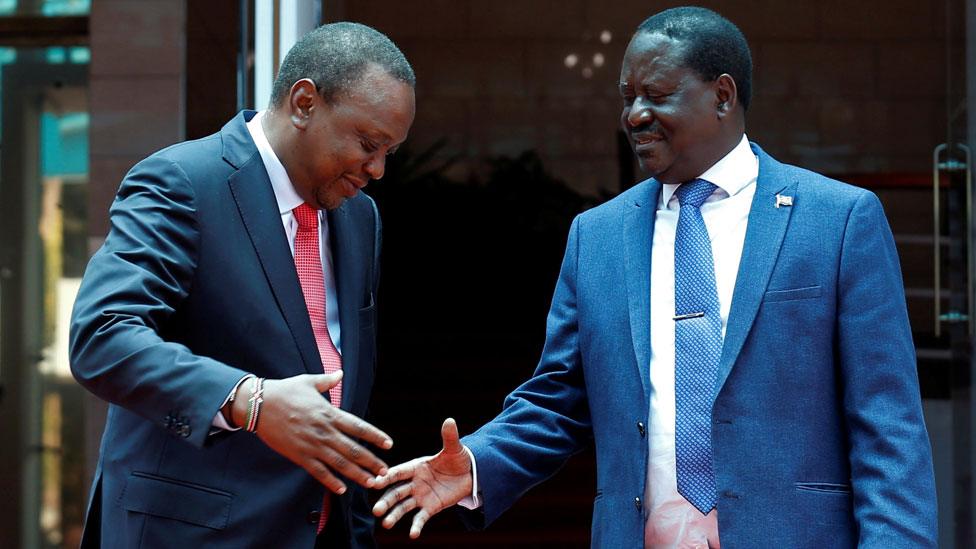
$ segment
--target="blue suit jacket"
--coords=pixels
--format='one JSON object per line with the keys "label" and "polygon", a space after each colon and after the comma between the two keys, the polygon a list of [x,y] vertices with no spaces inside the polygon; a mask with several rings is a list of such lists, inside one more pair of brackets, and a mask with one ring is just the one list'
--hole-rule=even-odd
{"label": "blue suit jacket", "polygon": [[[103,246],[91,259],[75,304],[71,329],[71,363],[75,376],[89,391],[110,402],[86,529],[86,544],[100,536],[102,547],[313,547],[317,530],[308,513],[320,508],[325,489],[307,473],[245,431],[209,435],[212,420],[235,383],[247,373],[274,379],[323,370],[269,177],[244,124],[254,113],[245,111],[230,121],[218,134],[169,147],[140,162],[126,175],[111,209],[111,229]],[[378,280],[380,221],[372,200],[361,193],[328,214],[339,304],[344,370],[342,409],[364,415],[374,374],[374,297]],[[371,518],[363,489],[354,488],[341,498],[333,519],[343,521],[352,534],[352,547],[373,546]]]}
{"label": "blue suit jacket", "polygon": [[[720,537],[724,549],[767,547],[936,547],[936,504],[930,448],[922,417],[913,346],[895,246],[881,206],[874,194],[777,161],[753,145],[759,160],[759,174],[714,391],[712,438]],[[535,375],[510,395],[500,415],[463,441],[476,456],[485,522],[491,522],[529,488],[553,474],[568,457],[593,441],[596,449],[598,487],[591,528],[594,547],[620,548],[643,547],[644,516],[643,501],[649,447],[641,424],[648,425],[649,402],[651,241],[661,184],[650,179],[574,220],[549,316],[544,351]],[[793,206],[776,208],[775,194],[793,196]]]}

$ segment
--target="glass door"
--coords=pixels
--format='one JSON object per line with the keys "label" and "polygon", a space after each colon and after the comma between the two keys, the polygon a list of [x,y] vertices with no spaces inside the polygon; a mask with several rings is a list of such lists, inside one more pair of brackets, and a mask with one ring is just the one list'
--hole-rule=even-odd
{"label": "glass door", "polygon": [[0,484],[5,490],[0,502],[0,530],[6,547],[78,547],[89,484],[85,472],[83,392],[70,375],[67,356],[67,333],[70,311],[87,258],[88,116],[87,84],[89,49],[82,46],[0,48],[0,330],[0,430],[5,436],[0,448]]}
{"label": "glass door", "polygon": [[933,313],[931,326],[914,326],[921,375],[942,380],[928,386],[942,388],[927,394],[923,383],[927,418],[935,456],[940,512],[940,546],[946,548],[975,547],[976,541],[973,471],[976,464],[974,445],[976,438],[976,404],[973,393],[974,351],[974,265],[973,180],[973,147],[976,143],[976,113],[970,107],[976,99],[976,71],[967,71],[976,61],[976,0],[946,0],[944,29],[945,97],[945,132],[943,142],[935,144],[932,154],[932,248]]}

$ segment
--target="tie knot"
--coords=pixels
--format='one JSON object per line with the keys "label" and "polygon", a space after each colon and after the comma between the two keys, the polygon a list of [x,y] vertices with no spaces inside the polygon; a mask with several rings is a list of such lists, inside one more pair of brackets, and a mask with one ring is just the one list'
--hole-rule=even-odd
{"label": "tie knot", "polygon": [[306,203],[302,203],[300,206],[296,207],[293,211],[300,230],[317,230],[318,226],[318,210],[310,206]]}
{"label": "tie knot", "polygon": [[697,208],[713,193],[716,188],[714,184],[702,179],[696,179],[682,184],[677,189],[675,193],[681,206],[689,205]]}

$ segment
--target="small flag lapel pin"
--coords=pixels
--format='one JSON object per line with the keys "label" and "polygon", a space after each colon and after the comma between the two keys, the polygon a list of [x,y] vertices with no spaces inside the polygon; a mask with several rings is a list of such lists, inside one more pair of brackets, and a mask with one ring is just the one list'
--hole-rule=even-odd
{"label": "small flag lapel pin", "polygon": [[793,204],[793,197],[784,195],[776,194],[776,200],[775,207],[780,208],[781,206],[786,207],[791,207]]}

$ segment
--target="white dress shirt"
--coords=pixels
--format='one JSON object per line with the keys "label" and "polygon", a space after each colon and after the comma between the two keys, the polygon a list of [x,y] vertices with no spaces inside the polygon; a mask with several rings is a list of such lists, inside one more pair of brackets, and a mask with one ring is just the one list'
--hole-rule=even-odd
{"label": "white dress shirt", "polygon": [[[677,492],[675,456],[675,305],[674,255],[676,227],[680,208],[675,192],[679,184],[664,184],[657,207],[651,252],[651,304],[650,312],[651,334],[649,436],[649,456],[645,498],[647,514],[645,529],[645,547],[658,549],[719,547],[717,510],[704,516]],[[744,135],[739,145],[699,177],[718,186],[700,208],[711,242],[721,316],[721,328],[724,337],[758,173],[758,161]]]}
{"label": "white dress shirt", "polygon": [[[271,183],[291,252],[294,257],[294,243],[298,225],[293,210],[303,203],[296,191],[284,167],[276,155],[267,139],[261,123],[265,111],[260,111],[246,125],[265,167]],[[329,230],[327,216],[324,210],[318,210],[320,231],[319,244],[326,294],[328,331],[337,351],[341,354],[341,337],[339,318],[339,312],[331,249],[329,245]],[[229,426],[219,410],[213,421],[213,426],[228,430],[237,430]]]}
{"label": "white dress shirt", "polygon": [[[291,252],[294,257],[294,243],[298,225],[293,210],[303,203],[296,191],[286,171],[267,140],[261,124],[265,111],[260,111],[246,125],[261,157],[270,179]],[[319,244],[326,290],[326,309],[329,334],[337,350],[341,353],[341,338],[338,307],[331,249],[329,245],[329,228],[325,210],[318,210],[320,231]]]}
{"label": "white dress shirt", "polygon": [[[657,206],[652,248],[651,275],[651,347],[650,378],[652,390],[649,418],[649,457],[645,497],[647,513],[645,528],[645,547],[658,549],[719,548],[716,510],[704,516],[677,492],[675,457],[675,341],[674,246],[679,207],[675,192],[679,184],[665,184]],[[717,292],[720,304],[723,338],[725,332],[758,173],[758,161],[744,134],[739,144],[699,177],[717,185],[716,189],[700,208],[712,244]],[[458,504],[471,510],[481,506],[474,455],[465,447],[471,460],[474,479],[472,494]]]}

